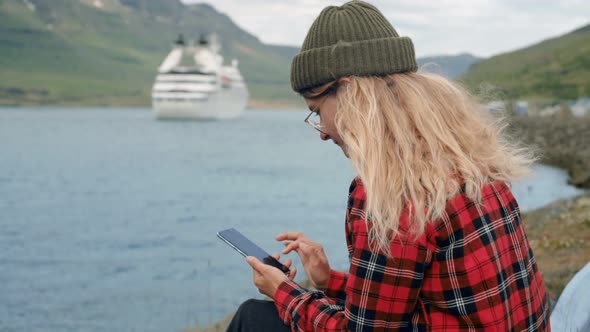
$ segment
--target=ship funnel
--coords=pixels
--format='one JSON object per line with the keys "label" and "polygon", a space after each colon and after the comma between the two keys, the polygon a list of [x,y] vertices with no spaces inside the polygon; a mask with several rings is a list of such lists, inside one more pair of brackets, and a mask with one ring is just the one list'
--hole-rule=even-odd
{"label": "ship funnel", "polygon": [[182,46],[186,45],[185,44],[183,34],[179,34],[177,40],[175,41],[175,45]]}

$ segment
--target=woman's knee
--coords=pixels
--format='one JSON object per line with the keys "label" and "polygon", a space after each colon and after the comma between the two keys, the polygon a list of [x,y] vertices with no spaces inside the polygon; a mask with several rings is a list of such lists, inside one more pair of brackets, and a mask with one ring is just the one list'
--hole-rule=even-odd
{"label": "woman's knee", "polygon": [[227,330],[230,332],[261,331],[274,331],[278,332],[285,331],[285,332],[290,331],[289,326],[285,325],[279,317],[274,302],[265,300],[249,299],[244,302],[240,305]]}
{"label": "woman's knee", "polygon": [[248,315],[259,313],[268,301],[256,299],[249,299],[245,301],[238,307],[237,314]]}

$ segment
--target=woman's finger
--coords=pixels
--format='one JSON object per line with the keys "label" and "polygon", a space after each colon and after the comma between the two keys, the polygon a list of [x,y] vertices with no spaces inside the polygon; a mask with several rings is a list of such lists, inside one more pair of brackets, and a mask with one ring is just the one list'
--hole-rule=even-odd
{"label": "woman's finger", "polygon": [[305,237],[303,233],[301,232],[285,232],[287,233],[282,233],[278,235],[277,235],[275,239],[278,241],[292,240],[293,241],[297,240],[303,237]]}
{"label": "woman's finger", "polygon": [[282,264],[288,268],[290,268],[291,264],[292,266],[292,260],[290,259],[288,259]]}
{"label": "woman's finger", "polygon": [[297,269],[295,268],[293,268],[290,273],[289,276],[290,279],[293,280],[294,280],[297,272]]}
{"label": "woman's finger", "polygon": [[305,254],[309,254],[312,252],[311,248],[313,247],[309,244],[305,243],[301,243],[299,246],[299,247]]}
{"label": "woman's finger", "polygon": [[259,293],[260,291],[261,281],[262,275],[254,268],[252,269],[253,275],[253,282],[255,286],[259,289]]}
{"label": "woman's finger", "polygon": [[298,250],[297,249],[299,245],[299,241],[293,241],[286,245],[285,249],[281,252],[284,254],[287,254],[294,250]]}
{"label": "woman's finger", "polygon": [[247,263],[252,267],[254,271],[260,274],[262,274],[263,273],[266,266],[265,264],[261,262],[256,258],[252,256],[248,256],[246,259]]}

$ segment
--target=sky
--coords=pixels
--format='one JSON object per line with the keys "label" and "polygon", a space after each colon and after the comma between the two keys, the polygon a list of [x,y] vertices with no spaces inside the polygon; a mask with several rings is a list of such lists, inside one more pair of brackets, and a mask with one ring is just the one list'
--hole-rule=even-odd
{"label": "sky", "polygon": [[[479,56],[487,57],[525,47],[549,38],[558,36],[590,23],[590,1],[586,0],[383,0],[367,0],[382,11],[400,35],[411,37],[414,43],[417,56],[442,55],[452,55],[466,52]],[[340,0],[181,0],[186,3],[208,3],[219,11],[228,15],[241,28],[258,37],[262,42],[300,47],[311,24],[322,8],[331,5],[341,5],[347,1]]]}

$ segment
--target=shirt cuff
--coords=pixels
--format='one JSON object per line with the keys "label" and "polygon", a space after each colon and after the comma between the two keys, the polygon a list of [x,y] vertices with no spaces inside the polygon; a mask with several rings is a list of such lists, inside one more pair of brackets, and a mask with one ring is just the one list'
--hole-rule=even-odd
{"label": "shirt cuff", "polygon": [[327,287],[323,292],[329,297],[336,298],[340,298],[345,289],[346,284],[348,276],[346,273],[340,271],[330,270],[330,276]]}
{"label": "shirt cuff", "polygon": [[302,288],[298,284],[293,281],[289,279],[281,283],[275,293],[274,299],[275,305],[278,311],[279,316],[285,324],[290,325],[291,321],[291,314],[296,304],[296,299],[308,291]]}

